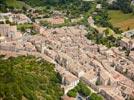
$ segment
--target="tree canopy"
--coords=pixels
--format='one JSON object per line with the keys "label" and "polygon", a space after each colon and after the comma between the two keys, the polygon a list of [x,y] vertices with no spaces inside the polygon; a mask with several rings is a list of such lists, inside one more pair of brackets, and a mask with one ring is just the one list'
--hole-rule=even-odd
{"label": "tree canopy", "polygon": [[22,56],[14,58],[12,58],[12,57],[8,59],[4,59],[4,57],[0,57],[0,97],[1,98],[4,100],[21,100],[25,98],[27,100],[42,100],[40,99],[47,100],[59,100],[63,93],[60,87],[60,78],[58,74],[54,71],[54,65],[48,62],[41,59],[36,59],[35,57],[31,56],[26,56],[28,57]]}
{"label": "tree canopy", "polygon": [[132,12],[131,1],[132,0],[117,0],[114,2],[113,3],[111,6],[112,9],[117,9],[123,11],[125,13],[131,13]]}

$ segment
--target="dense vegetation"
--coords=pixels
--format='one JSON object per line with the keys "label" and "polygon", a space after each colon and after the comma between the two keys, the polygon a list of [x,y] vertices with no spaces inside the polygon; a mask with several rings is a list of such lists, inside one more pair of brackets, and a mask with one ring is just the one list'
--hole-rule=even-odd
{"label": "dense vegetation", "polygon": [[103,100],[101,96],[97,96],[99,95],[95,93],[92,93],[89,100]]}
{"label": "dense vegetation", "polygon": [[95,93],[92,93],[90,89],[88,88],[86,84],[84,84],[81,80],[78,85],[73,89],[68,92],[67,95],[71,97],[76,97],[77,96],[77,92],[78,93],[85,97],[89,97],[90,99],[88,100],[103,100],[103,98],[99,95]]}
{"label": "dense vegetation", "polygon": [[97,0],[99,4],[100,2],[102,5],[101,9],[95,9],[95,14],[92,15],[96,25],[107,28],[104,32],[100,33],[99,32],[98,30],[93,28],[89,27],[88,31],[87,38],[94,41],[95,43],[104,45],[108,47],[109,48],[114,46],[118,46],[118,42],[121,38],[121,36],[119,34],[123,32],[117,27],[115,27],[111,24],[110,19],[110,17],[108,12],[109,8],[108,10],[108,5],[106,1],[102,0]]}
{"label": "dense vegetation", "polygon": [[86,97],[87,95],[88,97],[91,93],[91,91],[86,85],[85,83],[84,85],[84,83],[80,81],[78,85],[73,89],[68,92],[67,95],[71,97],[76,97],[77,95],[77,93],[79,93]]}
{"label": "dense vegetation", "polygon": [[64,11],[68,17],[72,18],[77,17],[83,16],[84,14],[88,12],[91,8],[91,3],[89,2],[84,1],[80,0],[75,1],[77,0],[68,0],[64,3],[58,4],[57,7],[59,10],[64,10]]}
{"label": "dense vegetation", "polygon": [[[44,8],[46,12],[46,9],[52,10],[54,9],[58,10],[62,10],[67,16],[72,18],[75,17],[79,17],[87,12],[91,9],[92,4],[91,2],[87,2],[82,0],[3,0],[5,1],[1,0],[0,1],[0,2],[6,6],[6,7],[13,8],[19,8],[28,7],[25,5],[30,5],[32,7],[43,7],[43,10]],[[4,8],[4,6],[1,7]]]}
{"label": "dense vegetation", "polygon": [[0,11],[2,9],[4,11],[7,9],[5,8],[15,9],[13,8],[22,9],[24,7],[28,8],[30,6],[28,5],[24,2],[19,0],[0,0],[0,5],[1,3],[0,7]]}
{"label": "dense vegetation", "polygon": [[111,17],[109,15],[108,11],[109,11],[107,2],[103,0],[98,0],[98,2],[102,4],[102,8],[100,9],[96,9],[93,11],[97,13],[92,15],[95,22],[95,24],[97,24],[99,26],[107,27],[111,28],[114,32],[118,34],[122,32],[119,28],[112,25],[110,21]]}
{"label": "dense vegetation", "polygon": [[125,13],[131,13],[133,10],[131,6],[131,0],[117,0],[115,1],[114,1],[112,5],[111,4],[110,8],[116,10],[120,10],[124,12]]}
{"label": "dense vegetation", "polygon": [[96,11],[98,13],[95,15],[93,15],[94,19],[96,24],[106,27],[111,26],[110,22],[109,21],[110,17],[109,19],[108,13],[106,8]]}
{"label": "dense vegetation", "polygon": [[86,35],[88,39],[92,40],[93,41],[97,44],[101,44],[106,46],[106,47],[110,48],[114,46],[118,46],[118,43],[121,38],[120,34],[114,34],[110,31],[113,31],[110,29],[106,29],[103,33],[99,33],[96,29],[92,28],[90,28],[88,34]]}
{"label": "dense vegetation", "polygon": [[61,95],[62,95],[62,91],[60,87],[60,78],[58,74],[54,71],[54,65],[50,63],[39,58],[37,60],[35,57],[31,56],[26,56],[28,57],[22,56],[14,58],[4,59],[5,58],[1,56],[0,59],[0,98],[2,98],[4,100],[20,100],[24,99],[29,100],[59,100]]}

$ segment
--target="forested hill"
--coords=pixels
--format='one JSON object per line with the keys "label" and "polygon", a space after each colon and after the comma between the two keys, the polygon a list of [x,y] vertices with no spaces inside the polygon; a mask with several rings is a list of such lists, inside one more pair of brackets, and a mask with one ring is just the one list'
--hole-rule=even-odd
{"label": "forested hill", "polygon": [[[44,12],[46,12],[46,10],[50,10],[48,11],[55,9],[61,11],[66,12],[67,15],[72,18],[73,17],[80,17],[80,15],[83,15],[90,11],[92,7],[92,3],[91,2],[87,2],[82,0],[20,0],[22,1],[18,0],[7,0],[3,1],[1,0],[2,5],[3,4],[1,8],[0,7],[0,11],[5,12],[7,11],[6,8],[12,9],[17,8],[21,9],[29,7],[35,7],[42,8],[43,13]],[[44,8],[44,11],[43,10]]]}
{"label": "forested hill", "polygon": [[5,59],[5,58],[1,56],[0,59],[0,99],[3,100],[60,100],[60,98],[63,94],[61,93],[63,93],[60,87],[60,76],[56,73],[54,69],[54,65],[50,63],[39,58],[38,59],[32,56],[26,56],[28,57],[22,56],[14,58]]}
{"label": "forested hill", "polygon": [[[14,6],[15,5],[19,5],[20,3],[20,7],[22,3],[22,6],[25,2],[26,5],[35,6],[42,6],[48,4],[53,5],[61,3],[62,4],[71,2],[75,2],[76,0],[0,0],[0,4],[4,4],[8,6],[13,5]],[[81,1],[82,0],[77,0],[77,1]]]}

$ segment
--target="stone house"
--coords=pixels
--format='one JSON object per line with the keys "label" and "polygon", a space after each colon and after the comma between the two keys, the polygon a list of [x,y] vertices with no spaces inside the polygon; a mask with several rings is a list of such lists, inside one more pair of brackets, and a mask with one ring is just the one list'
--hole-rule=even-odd
{"label": "stone house", "polygon": [[26,16],[27,15],[21,14],[14,14],[12,15],[13,21],[14,22],[18,24],[19,24],[32,23],[31,19]]}
{"label": "stone house", "polygon": [[62,87],[64,90],[64,94],[67,94],[68,91],[72,89],[76,86],[77,86],[78,82],[79,84],[79,79],[68,71],[66,70],[64,70],[66,69],[60,66],[57,66],[56,71],[57,69],[57,72],[61,75],[62,79]]}
{"label": "stone house", "polygon": [[119,45],[123,48],[125,48],[129,50],[130,48],[130,50],[134,49],[134,40],[133,39],[125,38],[126,37],[122,38],[119,42]]}
{"label": "stone house", "polygon": [[9,39],[10,40],[17,39],[15,38],[19,38],[23,35],[21,33],[17,31],[17,27],[16,26],[12,26],[8,24],[0,24],[0,36],[2,36]]}
{"label": "stone house", "polygon": [[41,26],[38,24],[34,23],[33,25],[33,29],[40,34],[43,34],[45,31],[45,29]]}

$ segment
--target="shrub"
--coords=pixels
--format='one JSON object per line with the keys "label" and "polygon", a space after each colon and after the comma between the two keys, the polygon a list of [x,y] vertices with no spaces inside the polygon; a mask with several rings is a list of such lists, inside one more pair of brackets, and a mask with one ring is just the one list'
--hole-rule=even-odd
{"label": "shrub", "polygon": [[76,97],[77,95],[77,90],[75,89],[73,89],[71,90],[66,94],[70,97]]}
{"label": "shrub", "polygon": [[102,96],[97,95],[99,94],[93,93],[92,94],[90,97],[90,100],[103,100]]}
{"label": "shrub", "polygon": [[80,82],[76,88],[77,88],[78,92],[84,96],[87,96],[91,94],[91,90],[85,85],[87,84],[85,84],[81,82]]}

